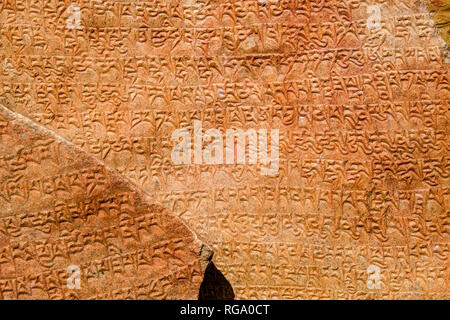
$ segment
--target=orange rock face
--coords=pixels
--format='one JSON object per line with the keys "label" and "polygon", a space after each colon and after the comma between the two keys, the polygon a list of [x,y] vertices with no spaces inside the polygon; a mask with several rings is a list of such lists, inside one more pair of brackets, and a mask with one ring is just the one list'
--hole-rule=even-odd
{"label": "orange rock face", "polygon": [[[2,4],[0,43],[0,100],[6,107],[2,135],[3,169],[0,217],[6,220],[0,230],[0,291],[4,297],[18,298],[9,279],[29,285],[27,275],[37,276],[58,269],[62,283],[69,265],[80,265],[82,290],[59,288],[55,297],[137,298],[138,288],[128,289],[130,281],[146,284],[142,298],[194,297],[198,292],[209,250],[203,250],[192,229],[214,249],[214,265],[200,298],[281,299],[449,299],[449,290],[449,113],[448,52],[424,1],[339,0],[143,1],[74,1],[70,7],[62,2],[15,1]],[[147,250],[152,252],[141,274],[139,263],[114,273],[112,257]],[[43,137],[35,138],[35,121],[55,140],[48,148]],[[95,231],[112,228],[111,248],[106,239],[97,244]],[[39,297],[53,298],[53,287],[34,289]],[[88,272],[91,263],[108,259],[109,270],[99,266]],[[76,179],[60,178],[66,189],[59,190],[56,176],[83,175]],[[69,215],[67,224],[54,219],[60,215]]]}
{"label": "orange rock face", "polygon": [[1,259],[0,298],[11,299],[197,299],[203,275],[212,251],[200,242],[180,219],[161,206],[152,202],[151,198],[126,179],[106,168],[103,163],[88,155],[79,148],[26,119],[0,106],[1,137],[0,142],[0,180],[2,187],[0,194],[1,212],[0,255]]}

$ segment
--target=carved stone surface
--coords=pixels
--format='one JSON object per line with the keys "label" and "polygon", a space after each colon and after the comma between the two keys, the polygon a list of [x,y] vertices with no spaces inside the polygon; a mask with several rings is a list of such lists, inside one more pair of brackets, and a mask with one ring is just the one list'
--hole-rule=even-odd
{"label": "carved stone surface", "polygon": [[[219,271],[200,296],[271,299],[349,299],[449,299],[449,140],[448,123],[449,115],[448,50],[429,13],[426,1],[343,0],[139,1],[71,1],[14,1],[2,1],[0,35],[0,99],[6,107],[44,126],[139,185],[151,198],[179,216],[215,250],[214,262]],[[279,167],[275,175],[262,175],[263,163],[207,163],[205,153],[198,155],[194,148],[191,164],[174,163],[174,132],[183,128],[195,139],[199,123],[203,133],[215,128],[223,134],[229,129],[279,131]],[[189,252],[192,237],[179,249],[186,258],[179,267],[199,262]],[[75,157],[53,170],[83,169],[84,161]],[[98,193],[120,199],[115,191],[99,185]],[[97,294],[107,294],[112,280],[107,284],[100,281]],[[13,192],[4,184],[0,200]],[[9,209],[9,216],[20,217],[22,210]],[[30,179],[45,173],[37,170],[29,171]],[[86,220],[86,231],[97,223]],[[224,288],[225,277],[233,289]],[[1,259],[0,270],[9,270]],[[26,228],[20,221],[16,232]],[[21,206],[12,199],[8,206]],[[0,292],[5,292],[4,282],[0,282]],[[17,136],[13,144],[23,144]],[[42,204],[35,198],[36,210]],[[43,158],[43,151],[33,152]]]}
{"label": "carved stone surface", "polygon": [[0,193],[0,299],[196,299],[211,252],[209,248],[201,243],[179,218],[160,205],[152,203],[151,198],[134,186],[131,182],[106,168],[101,162],[88,155],[79,148],[0,105],[0,183],[2,187]]}

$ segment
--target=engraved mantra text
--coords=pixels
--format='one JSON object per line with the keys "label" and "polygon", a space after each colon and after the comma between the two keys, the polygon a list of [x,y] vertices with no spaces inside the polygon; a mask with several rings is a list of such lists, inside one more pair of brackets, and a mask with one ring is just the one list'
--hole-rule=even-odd
{"label": "engraved mantra text", "polygon": [[[224,151],[224,140],[222,132],[217,129],[208,129],[203,135],[202,125],[201,121],[196,120],[194,123],[194,142],[192,151],[192,142],[191,135],[188,129],[184,128],[175,130],[172,135],[172,141],[179,141],[172,151],[172,161],[176,164],[192,164],[192,153],[194,163],[211,165],[218,164],[245,164],[247,158],[246,154],[247,146],[246,142],[248,141],[248,164],[261,164],[261,175],[277,175],[279,168],[279,129],[272,129],[270,135],[270,157],[268,150],[268,133],[266,129],[259,129],[258,132],[254,129],[242,130],[244,129],[230,129],[226,130],[225,138],[226,146]],[[211,142],[203,148],[203,142]]]}

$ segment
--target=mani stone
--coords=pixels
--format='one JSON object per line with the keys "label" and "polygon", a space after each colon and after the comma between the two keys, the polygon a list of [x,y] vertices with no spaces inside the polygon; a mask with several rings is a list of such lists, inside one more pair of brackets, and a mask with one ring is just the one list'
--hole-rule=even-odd
{"label": "mani stone", "polygon": [[[444,9],[449,1],[401,0],[265,0],[72,1],[71,5],[62,1],[17,0],[4,2],[0,15],[0,102],[9,110],[2,125],[2,151],[1,228],[0,292],[4,298],[111,298],[153,298],[320,299],[449,299],[450,166],[449,145],[449,98],[448,19]],[[194,137],[194,124],[201,123],[201,133],[235,131],[279,133],[279,167],[275,175],[261,175],[262,162],[249,163],[249,155],[256,145],[246,146],[247,162],[204,162],[174,163],[172,155],[177,142],[171,138],[178,129]],[[70,265],[81,267],[81,290],[67,288],[64,281],[76,286],[76,270],[68,275]],[[214,250],[213,262],[203,274],[210,253],[191,230]],[[50,132],[40,135],[36,122]],[[210,141],[204,140],[202,157]]]}
{"label": "mani stone", "polygon": [[211,252],[181,220],[161,205],[153,202],[150,197],[132,182],[106,167],[103,163],[57,135],[0,105],[0,182],[2,186],[0,193],[0,299],[197,299],[203,277]]}

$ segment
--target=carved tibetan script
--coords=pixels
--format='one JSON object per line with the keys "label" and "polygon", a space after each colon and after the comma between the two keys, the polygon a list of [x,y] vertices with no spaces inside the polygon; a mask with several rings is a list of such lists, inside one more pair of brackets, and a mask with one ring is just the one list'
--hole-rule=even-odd
{"label": "carved tibetan script", "polygon": [[[181,0],[153,1],[73,0],[0,0],[0,299],[49,298],[136,299],[197,298],[210,252],[208,245],[214,250],[214,262],[231,286],[236,299],[449,299],[450,166],[449,145],[449,80],[448,21],[444,13],[449,1],[399,0]],[[214,276],[200,296],[216,298],[231,294]]]}

